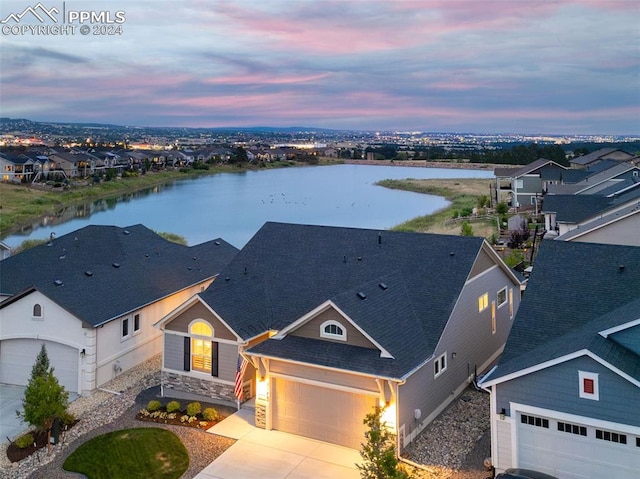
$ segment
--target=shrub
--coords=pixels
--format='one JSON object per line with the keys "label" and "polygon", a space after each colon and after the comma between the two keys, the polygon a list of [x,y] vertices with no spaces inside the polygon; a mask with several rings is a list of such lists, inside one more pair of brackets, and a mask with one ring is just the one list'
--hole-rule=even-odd
{"label": "shrub", "polygon": [[186,411],[188,416],[193,417],[197,415],[201,412],[201,404],[198,402],[192,402],[187,405],[187,407]]}
{"label": "shrub", "polygon": [[23,449],[33,445],[34,441],[34,436],[30,433],[26,433],[16,439],[15,444],[19,449]]}
{"label": "shrub", "polygon": [[216,409],[214,408],[205,408],[203,412],[202,413],[202,417],[207,421],[213,421],[218,419],[218,413]]}
{"label": "shrub", "polygon": [[153,400],[149,402],[147,406],[147,410],[150,412],[158,411],[161,407],[161,405],[160,401],[156,400]]}
{"label": "shrub", "polygon": [[64,411],[66,412],[59,417],[59,418],[61,422],[64,426],[69,426],[75,422],[76,422],[76,417],[71,413],[67,411]]}
{"label": "shrub", "polygon": [[174,400],[169,402],[166,407],[166,411],[169,413],[174,413],[172,412],[180,411],[181,407],[180,403],[179,402]]}

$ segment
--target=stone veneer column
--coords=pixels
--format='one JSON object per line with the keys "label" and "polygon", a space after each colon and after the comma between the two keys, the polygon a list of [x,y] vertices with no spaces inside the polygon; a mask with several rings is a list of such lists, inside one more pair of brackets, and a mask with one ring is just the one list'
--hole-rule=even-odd
{"label": "stone veneer column", "polygon": [[188,376],[166,371],[161,371],[161,383],[164,389],[171,389],[206,397],[216,400],[230,401],[235,402],[235,397],[233,393],[234,386],[222,384],[204,379]]}
{"label": "stone veneer column", "polygon": [[256,400],[255,407],[255,426],[264,429],[266,428],[266,405],[264,402]]}

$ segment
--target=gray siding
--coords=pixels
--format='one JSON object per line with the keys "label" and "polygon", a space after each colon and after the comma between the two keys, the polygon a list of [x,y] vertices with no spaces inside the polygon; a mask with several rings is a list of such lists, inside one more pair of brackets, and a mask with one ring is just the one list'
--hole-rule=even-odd
{"label": "gray siding", "polygon": [[[415,408],[422,411],[422,421],[443,403],[452,399],[452,393],[464,386],[468,378],[473,375],[476,367],[481,374],[480,368],[492,358],[503,346],[511,328],[512,322],[510,318],[508,302],[502,308],[497,308],[497,292],[504,287],[513,288],[514,313],[519,305],[519,286],[500,268],[495,268],[467,283],[461,294],[434,354],[436,358],[446,352],[447,356],[447,370],[434,379],[434,365],[432,360],[408,378],[406,384],[400,387],[400,409],[399,426],[405,425],[407,435],[418,426],[413,416]],[[489,307],[482,312],[478,312],[478,297],[486,292],[489,296]],[[496,301],[496,333],[492,335],[491,314],[491,301]],[[451,357],[454,352],[456,357]]]}
{"label": "gray siding", "polygon": [[189,324],[194,320],[198,319],[202,319],[208,322],[213,328],[215,337],[234,341],[237,340],[236,336],[221,322],[200,302],[196,302],[191,307],[184,311],[178,316],[165,325],[165,329],[184,333],[188,333]]}
{"label": "gray siding", "polygon": [[[291,333],[291,335],[324,340],[374,349],[377,349],[370,341],[347,320],[339,313],[335,309],[330,308],[309,321]],[[320,337],[320,327],[324,321],[332,320],[341,324],[345,329],[347,336],[347,342],[343,341]]]}
{"label": "gray siding", "polygon": [[638,233],[640,230],[640,214],[637,213],[632,216],[625,218],[614,223],[574,238],[572,241],[623,245],[636,246],[640,246],[640,236]]}
{"label": "gray siding", "polygon": [[[640,389],[594,360],[585,356],[497,385],[497,412],[503,407],[510,416],[509,401],[513,402],[608,421],[640,426],[640,415],[637,408],[640,403]],[[579,385],[578,370],[599,373],[599,401],[579,398]]]}
{"label": "gray siding", "polygon": [[333,384],[371,391],[377,392],[378,388],[374,378],[365,376],[343,373],[336,371],[284,362],[271,359],[269,368],[271,372]]}
{"label": "gray siding", "polygon": [[164,333],[164,367],[170,369],[179,370],[183,370],[184,359],[183,355],[184,351],[184,337],[177,335]]}
{"label": "gray siding", "polygon": [[[164,338],[164,367],[182,372],[184,364],[184,336],[165,333]],[[238,351],[237,345],[226,343],[218,343],[219,347],[218,352],[218,378],[229,381],[234,381],[237,367]]]}
{"label": "gray siding", "polygon": [[469,278],[472,278],[484,271],[496,265],[494,259],[490,257],[487,251],[481,250],[472,268]]}

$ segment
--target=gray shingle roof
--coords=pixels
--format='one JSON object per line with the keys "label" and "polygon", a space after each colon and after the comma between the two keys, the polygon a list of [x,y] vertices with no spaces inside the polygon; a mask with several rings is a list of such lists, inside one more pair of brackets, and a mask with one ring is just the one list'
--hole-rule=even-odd
{"label": "gray shingle roof", "polygon": [[[140,224],[124,228],[112,226],[89,226],[55,239],[51,242],[51,246],[43,244],[1,261],[0,293],[15,295],[29,288],[34,287],[66,309],[91,325],[96,326],[216,275],[237,253],[237,249],[220,239],[189,247],[170,242]],[[56,287],[55,280],[62,282]]]}
{"label": "gray shingle roof", "polygon": [[600,331],[640,318],[640,247],[553,241],[544,241],[541,246],[526,290],[497,369],[488,378],[492,381],[507,375],[586,348],[615,365],[640,380],[640,362],[637,355],[611,340],[606,340],[596,334]]}
{"label": "gray shingle roof", "polygon": [[587,165],[593,162],[598,160],[604,156],[605,156],[619,150],[612,148],[603,148],[598,150],[582,156],[570,160],[570,163],[581,165]]}
{"label": "gray shingle roof", "polygon": [[[199,296],[213,308],[240,337],[247,339],[268,330],[280,330],[330,299],[376,341],[396,358],[391,372],[398,376],[432,354],[483,243],[481,238],[318,226],[266,223],[222,272],[219,279]],[[292,352],[299,340],[288,337],[282,340],[268,340],[250,351],[289,357],[308,354],[315,358],[320,353],[309,346],[305,352]],[[333,347],[325,345],[325,341],[314,341],[318,348]],[[358,291],[366,294],[365,301],[357,297]],[[372,354],[368,351],[360,351],[366,358]],[[387,284],[387,289],[379,288],[380,283]],[[380,352],[372,350],[377,358]]]}

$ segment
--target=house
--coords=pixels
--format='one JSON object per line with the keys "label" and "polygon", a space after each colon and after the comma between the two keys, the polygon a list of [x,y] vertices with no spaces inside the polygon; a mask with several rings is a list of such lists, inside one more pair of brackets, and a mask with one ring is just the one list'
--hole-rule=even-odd
{"label": "house", "polygon": [[590,170],[590,174],[578,181],[570,184],[558,184],[550,185],[547,193],[550,194],[605,195],[603,196],[618,194],[634,187],[640,183],[640,168],[630,163],[624,162],[616,162],[616,164],[604,169],[598,169]]}
{"label": "house", "polygon": [[[537,205],[542,196],[547,190],[548,186],[559,182],[561,178],[562,172],[566,170],[565,167],[551,160],[541,158],[523,167],[517,169],[511,168],[497,168],[493,171],[496,177],[496,188],[497,202],[504,201],[505,188],[508,193],[507,200],[512,207],[523,207],[527,205]],[[509,182],[505,187],[505,181]]]}
{"label": "house", "polygon": [[0,383],[24,385],[28,382],[31,368],[42,343],[46,345],[51,363],[59,380],[68,391],[87,394],[122,372],[159,353],[161,346],[161,335],[152,325],[178,305],[206,287],[237,252],[236,248],[219,239],[191,247],[171,243],[140,224],[125,228],[110,226],[88,226],[1,261],[0,306]]}
{"label": "house", "polygon": [[581,169],[592,166],[604,160],[625,161],[631,160],[635,156],[620,149],[610,148],[603,148],[588,154],[574,158],[569,161],[571,168]]}
{"label": "house", "polygon": [[511,467],[534,469],[563,478],[635,478],[640,468],[640,324],[640,247],[557,241],[547,241],[542,243],[524,296],[499,363],[479,384],[491,391],[491,438],[492,460],[497,473]]}
{"label": "house", "polygon": [[359,449],[363,436],[363,418],[376,405],[386,406],[384,419],[397,433],[399,451],[406,447],[476,376],[494,362],[502,350],[520,300],[521,282],[482,238],[275,223],[266,223],[220,274],[219,279],[156,324],[164,332],[162,391],[173,397],[233,402],[242,390],[242,399],[255,398],[255,424],[268,430],[275,429]]}

